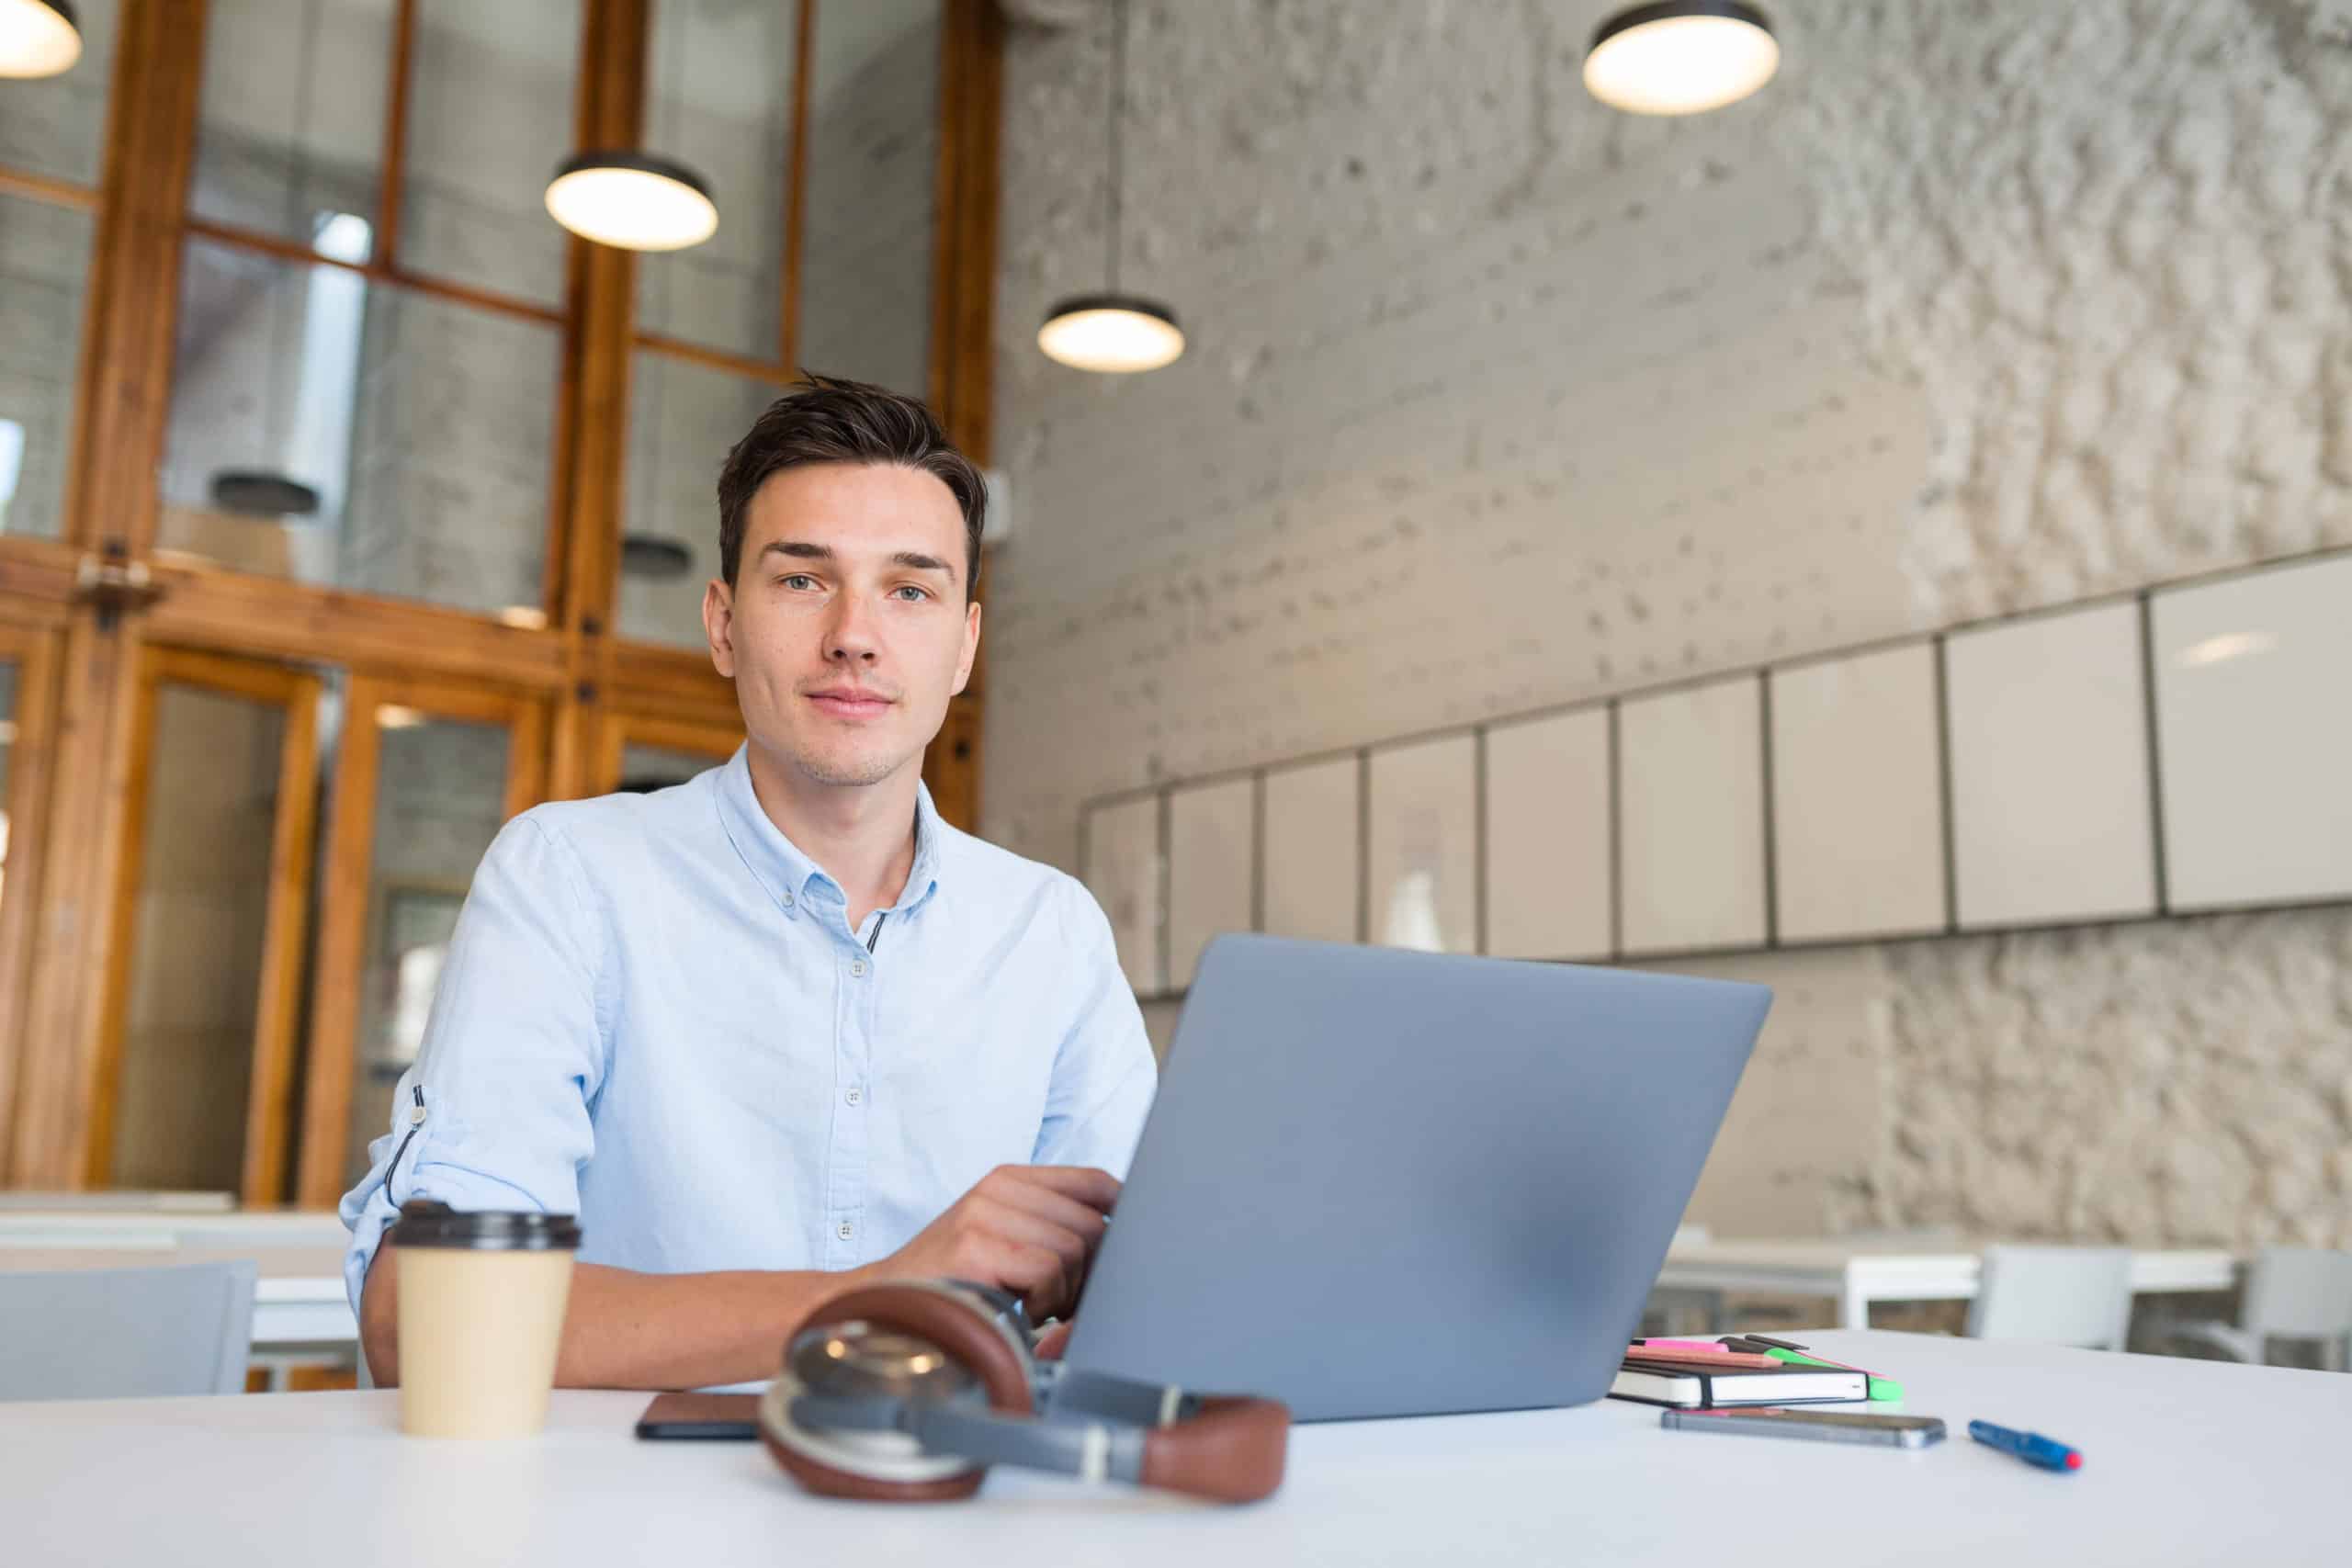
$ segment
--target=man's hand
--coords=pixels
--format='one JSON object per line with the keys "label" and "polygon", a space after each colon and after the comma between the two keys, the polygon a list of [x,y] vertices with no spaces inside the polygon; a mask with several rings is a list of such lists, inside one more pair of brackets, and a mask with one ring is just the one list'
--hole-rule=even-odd
{"label": "man's hand", "polygon": [[858,1271],[868,1281],[956,1276],[1021,1295],[1032,1321],[1069,1313],[1122,1187],[1118,1179],[1101,1170],[1082,1168],[1004,1166],[997,1168],[899,1251]]}

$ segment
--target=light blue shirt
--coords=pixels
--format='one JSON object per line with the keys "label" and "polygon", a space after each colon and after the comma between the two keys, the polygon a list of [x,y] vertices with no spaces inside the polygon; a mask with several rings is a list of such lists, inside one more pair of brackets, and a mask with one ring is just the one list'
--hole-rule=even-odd
{"label": "light blue shirt", "polygon": [[[914,866],[898,902],[851,931],[842,887],[781,833],[760,807],[741,750],[730,761],[672,789],[535,807],[503,828],[478,869],[448,953],[419,1057],[394,1091],[391,1134],[371,1145],[371,1170],[340,1204],[353,1238],[344,1271],[356,1312],[368,1264],[399,1201],[426,1196],[460,1208],[577,1213],[584,1233],[580,1259],[649,1272],[849,1269],[893,1253],[999,1164],[1092,1165],[1124,1177],[1157,1083],[1154,1058],[1103,914],[1080,883],[951,828],[919,793]],[[422,1087],[423,1116],[386,1189],[387,1174]]]}

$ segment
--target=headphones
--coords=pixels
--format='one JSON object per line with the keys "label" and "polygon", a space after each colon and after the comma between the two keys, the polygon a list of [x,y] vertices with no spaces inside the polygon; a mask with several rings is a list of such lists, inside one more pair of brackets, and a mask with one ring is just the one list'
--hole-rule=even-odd
{"label": "headphones", "polygon": [[1032,1333],[1019,1298],[967,1280],[899,1282],[852,1291],[823,1303],[789,1336],[780,1372],[760,1400],[759,1423],[763,1440],[780,1465],[809,1491],[824,1495],[877,1501],[940,1501],[971,1496],[992,1462],[1120,1482],[1225,1502],[1256,1501],[1272,1494],[1283,1479],[1290,1417],[1286,1405],[1266,1398],[1201,1396],[1183,1390],[1064,1369],[1032,1355]]}

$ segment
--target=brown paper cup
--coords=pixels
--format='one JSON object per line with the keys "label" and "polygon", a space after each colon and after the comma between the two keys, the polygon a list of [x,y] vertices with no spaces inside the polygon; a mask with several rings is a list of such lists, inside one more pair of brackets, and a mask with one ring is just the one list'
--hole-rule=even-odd
{"label": "brown paper cup", "polygon": [[514,1213],[462,1213],[442,1205],[411,1202],[391,1236],[400,1252],[397,1278],[401,1429],[413,1436],[492,1438],[529,1436],[544,1427],[580,1232],[571,1217]]}

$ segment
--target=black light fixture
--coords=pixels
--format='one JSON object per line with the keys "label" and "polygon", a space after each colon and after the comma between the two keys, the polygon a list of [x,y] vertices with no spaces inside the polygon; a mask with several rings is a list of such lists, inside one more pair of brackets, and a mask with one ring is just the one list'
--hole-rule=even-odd
{"label": "black light fixture", "polygon": [[1076,368],[1108,373],[1130,373],[1156,369],[1174,361],[1183,351],[1186,341],[1171,309],[1156,300],[1121,291],[1117,279],[1121,242],[1123,166],[1121,128],[1125,111],[1126,0],[1113,0],[1114,31],[1108,123],[1108,170],[1106,287],[1103,290],[1067,298],[1056,304],[1040,329],[1037,341],[1042,351],[1059,363]]}
{"label": "black light fixture", "polygon": [[33,79],[55,76],[70,69],[81,57],[83,42],[78,18],[70,0],[0,0],[0,78]]}
{"label": "black light fixture", "polygon": [[686,575],[693,566],[693,552],[683,542],[662,536],[645,533],[628,533],[621,539],[620,570],[624,575],[646,581],[672,581]]}
{"label": "black light fixture", "polygon": [[708,240],[718,228],[718,214],[706,182],[694,171],[674,160],[638,151],[601,151],[578,153],[560,164],[545,193],[546,209],[564,229],[597,243],[634,251],[664,252],[687,248]]}
{"label": "black light fixture", "polygon": [[261,518],[310,517],[317,513],[322,500],[318,490],[280,472],[262,469],[222,469],[212,475],[209,487],[212,502],[222,510]]}
{"label": "black light fixture", "polygon": [[1694,114],[1724,107],[1753,94],[1773,77],[1780,62],[1780,49],[1764,11],[1741,0],[1665,0],[1629,7],[1606,19],[1597,29],[1588,51],[1583,72],[1586,87],[1602,102],[1627,112],[1663,116]]}

